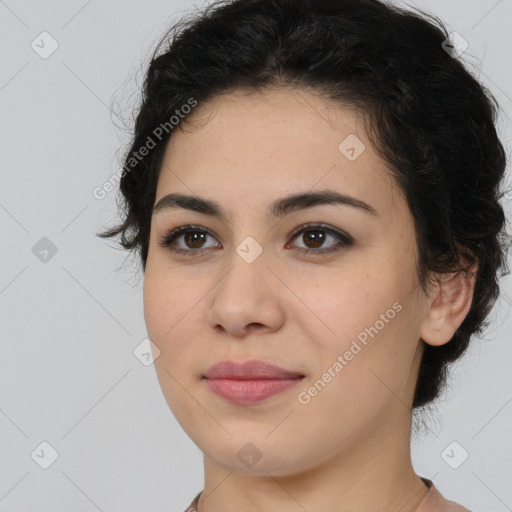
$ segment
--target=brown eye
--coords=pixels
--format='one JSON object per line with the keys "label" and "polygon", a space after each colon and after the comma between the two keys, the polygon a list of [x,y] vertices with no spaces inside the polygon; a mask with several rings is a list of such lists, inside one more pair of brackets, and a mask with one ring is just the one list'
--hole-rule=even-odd
{"label": "brown eye", "polygon": [[[324,227],[320,225],[304,226],[299,231],[295,231],[294,239],[302,241],[305,245],[305,247],[296,247],[306,254],[323,254],[339,250],[345,246],[349,246],[353,244],[353,239],[349,236],[332,228]],[[330,237],[339,243],[330,246],[326,248],[322,248],[324,244]]]}
{"label": "brown eye", "polygon": [[190,231],[185,233],[183,239],[186,246],[191,248],[200,249],[204,243],[206,237],[204,232]]}
{"label": "brown eye", "polygon": [[[325,241],[326,237],[325,233],[321,230],[308,230],[303,232],[302,239],[304,241],[308,248],[320,248]],[[313,245],[307,245],[311,243]]]}
{"label": "brown eye", "polygon": [[[160,241],[159,246],[166,247],[175,252],[190,254],[197,252],[210,247],[205,247],[204,243],[208,236],[212,236],[209,231],[193,226],[183,226],[172,231]],[[173,247],[174,242],[179,241],[180,237],[182,240],[182,245],[177,247]]]}

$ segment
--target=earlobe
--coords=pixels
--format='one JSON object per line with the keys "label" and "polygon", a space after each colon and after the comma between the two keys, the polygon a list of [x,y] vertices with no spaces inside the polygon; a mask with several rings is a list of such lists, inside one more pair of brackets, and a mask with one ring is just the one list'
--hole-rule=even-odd
{"label": "earlobe", "polygon": [[479,263],[475,262],[467,272],[462,271],[457,273],[443,274],[431,297],[420,332],[420,338],[430,345],[439,346],[448,343],[468,313],[471,307],[474,291],[475,279]]}

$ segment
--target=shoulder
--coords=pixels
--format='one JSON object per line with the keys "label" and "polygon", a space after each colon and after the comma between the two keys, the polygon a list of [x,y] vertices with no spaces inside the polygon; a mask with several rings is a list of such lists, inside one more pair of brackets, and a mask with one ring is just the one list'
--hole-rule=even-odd
{"label": "shoulder", "polygon": [[[423,478],[422,479],[429,489],[429,491],[420,505],[416,512],[471,512],[470,510],[457,503],[446,499],[442,495],[432,482],[433,481]],[[197,512],[197,505],[202,491],[198,493],[184,512]]]}
{"label": "shoulder", "polygon": [[184,512],[197,512],[197,506],[199,499],[199,498],[202,493],[202,491],[200,491],[195,497],[192,501],[190,505],[188,506]]}
{"label": "shoulder", "polygon": [[416,512],[471,512],[470,510],[457,503],[446,499],[435,486],[432,481],[425,478],[422,478],[429,490]]}

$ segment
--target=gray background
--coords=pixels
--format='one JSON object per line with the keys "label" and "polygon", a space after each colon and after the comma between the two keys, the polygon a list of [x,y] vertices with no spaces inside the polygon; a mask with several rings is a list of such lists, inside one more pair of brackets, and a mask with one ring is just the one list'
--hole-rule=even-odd
{"label": "gray background", "polygon": [[[202,7],[204,2],[178,1],[64,0],[0,0],[1,64],[0,68],[1,148],[0,222],[2,239],[0,282],[0,337],[2,345],[0,364],[0,511],[182,511],[203,486],[202,455],[176,422],[164,401],[152,364],[145,367],[132,351],[147,337],[142,312],[142,272],[136,273],[138,263],[93,234],[117,220],[114,191],[101,200],[94,199],[92,189],[103,184],[118,168],[118,151],[129,141],[120,118],[110,114],[110,107],[127,120],[135,103],[145,61],[164,30],[194,5]],[[512,411],[511,276],[501,279],[504,294],[491,313],[491,325],[480,339],[475,339],[465,357],[455,365],[448,390],[432,415],[427,433],[412,443],[414,467],[419,475],[431,478],[443,494],[476,512],[512,510]],[[509,153],[510,147],[512,100],[511,39],[512,0],[439,0],[413,3],[436,14],[470,43],[464,59],[496,96],[502,107],[499,130]],[[60,46],[45,60],[30,45],[44,30],[50,33]],[[453,460],[461,457],[461,447],[469,453],[468,459],[455,470],[447,464],[447,452]],[[59,456],[46,470],[39,466],[52,455],[42,442],[50,443]],[[58,252],[38,253],[49,245],[46,236]],[[503,202],[510,218],[512,197]],[[453,452],[444,450],[454,441],[458,443]]]}

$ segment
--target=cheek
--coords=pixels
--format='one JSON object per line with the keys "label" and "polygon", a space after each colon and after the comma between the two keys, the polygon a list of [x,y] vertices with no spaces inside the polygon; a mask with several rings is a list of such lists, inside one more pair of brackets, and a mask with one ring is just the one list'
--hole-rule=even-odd
{"label": "cheek", "polygon": [[365,273],[359,273],[353,269],[350,273],[332,273],[321,277],[317,275],[315,281],[315,285],[310,287],[307,282],[302,282],[295,290],[307,308],[301,306],[302,312],[297,318],[315,343],[318,353],[332,357],[333,353],[342,353],[349,348],[351,341],[359,336],[360,341],[364,344],[366,328],[372,327],[378,320],[380,328],[386,325],[379,321],[380,315],[391,309],[387,317],[395,316],[395,312],[391,307],[397,296],[390,288],[389,283],[379,282],[375,276]]}
{"label": "cheek", "polygon": [[193,308],[197,301],[196,297],[198,292],[194,292],[193,281],[185,279],[178,273],[159,265],[154,264],[147,268],[144,280],[143,292],[144,316],[148,330],[157,338],[171,338],[173,333],[178,327],[182,328],[187,322],[187,315]]}
{"label": "cheek", "polygon": [[155,369],[161,382],[162,387],[165,387],[164,382],[171,380],[170,375],[166,375],[166,370],[174,375],[173,361],[182,358],[179,351],[184,344],[173,344],[175,332],[180,325],[178,321],[180,316],[180,302],[173,300],[172,293],[176,288],[170,287],[169,280],[160,274],[154,271],[152,266],[150,271],[146,271],[143,290],[144,300],[144,315],[147,332],[151,341],[157,345],[160,351],[159,357],[154,361]]}
{"label": "cheek", "polygon": [[388,272],[388,282],[379,282],[377,274],[359,276],[354,273],[327,285],[318,284],[308,296],[308,303],[317,315],[310,313],[302,317],[302,330],[309,332],[310,351],[316,355],[316,362],[307,385],[312,387],[300,389],[311,397],[311,401],[330,405],[330,409],[337,419],[350,422],[372,413],[372,403],[378,409],[404,391],[416,345],[412,328],[413,306],[407,302],[407,288],[400,279],[392,280]]}
{"label": "cheek", "polygon": [[[187,286],[177,281],[174,273],[156,272],[154,266],[148,268],[145,274],[143,290],[144,301],[144,317],[149,338],[159,347],[160,354],[154,361],[154,367],[164,396],[170,408],[181,425],[185,428],[193,414],[199,414],[194,409],[194,401],[190,399],[190,395],[184,390],[190,387],[195,360],[197,356],[197,336],[191,331],[190,327],[198,324],[193,315],[200,304],[193,307],[197,300]],[[173,274],[172,280],[168,274]]]}
{"label": "cheek", "polygon": [[190,373],[201,347],[197,347],[203,337],[198,334],[204,327],[204,321],[198,316],[203,315],[201,298],[205,292],[199,284],[195,285],[193,280],[185,277],[176,272],[165,270],[158,271],[154,265],[145,275],[143,290],[144,301],[144,317],[149,338],[160,348],[160,356],[155,361],[155,368],[160,372],[165,368],[174,375],[181,380],[191,377]]}
{"label": "cheek", "polygon": [[169,320],[168,316],[169,312],[167,295],[165,292],[165,287],[161,281],[157,279],[155,273],[147,269],[144,279],[143,291],[144,317],[148,333],[151,339],[159,340],[164,332],[164,326]]}

